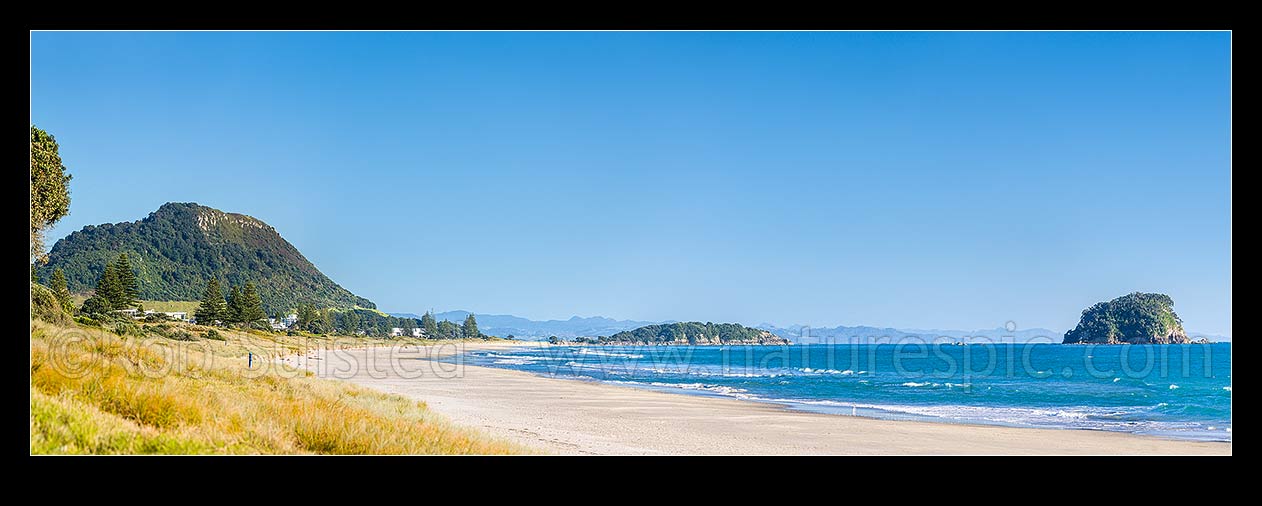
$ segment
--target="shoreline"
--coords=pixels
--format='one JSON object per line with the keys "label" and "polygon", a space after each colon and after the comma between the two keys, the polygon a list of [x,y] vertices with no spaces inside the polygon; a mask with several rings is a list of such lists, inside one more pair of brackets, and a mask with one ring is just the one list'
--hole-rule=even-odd
{"label": "shoreline", "polygon": [[1110,431],[1016,427],[967,423],[887,419],[812,412],[773,402],[681,393],[577,379],[547,377],[524,371],[442,363],[435,360],[465,349],[510,348],[523,345],[516,342],[466,343],[461,347],[440,345],[319,350],[315,364],[302,360],[301,368],[314,369],[318,377],[343,380],[421,401],[457,423],[549,453],[650,455],[655,454],[804,454],[1151,454],[1156,455],[1231,454],[1231,442],[1185,440]]}

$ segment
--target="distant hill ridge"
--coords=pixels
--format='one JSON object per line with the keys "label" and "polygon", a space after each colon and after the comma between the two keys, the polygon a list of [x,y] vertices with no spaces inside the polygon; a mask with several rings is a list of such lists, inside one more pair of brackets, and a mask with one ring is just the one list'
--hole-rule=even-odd
{"label": "distant hill ridge", "polygon": [[91,291],[106,264],[122,253],[127,253],[137,273],[141,300],[199,300],[208,280],[215,275],[225,284],[242,285],[248,281],[256,285],[266,311],[271,314],[292,310],[303,302],[319,307],[352,308],[376,308],[375,304],[346,290],[321,272],[272,227],[261,220],[244,214],[230,213],[194,203],[167,203],[142,220],[85,227],[58,241],[51,249],[48,263],[38,269],[39,278],[46,279],[56,267],[64,270],[70,291],[81,293]]}
{"label": "distant hill ridge", "polygon": [[[589,317],[574,316],[566,320],[555,320],[537,321],[511,315],[474,313],[480,328],[485,333],[500,336],[513,336],[526,339],[544,339],[554,335],[562,339],[571,339],[577,337],[589,337],[608,336],[615,333],[654,324],[674,322],[618,320],[601,316]],[[454,322],[462,322],[471,312],[456,310],[433,314],[437,321],[448,320]],[[416,313],[388,313],[393,316],[420,318]]]}

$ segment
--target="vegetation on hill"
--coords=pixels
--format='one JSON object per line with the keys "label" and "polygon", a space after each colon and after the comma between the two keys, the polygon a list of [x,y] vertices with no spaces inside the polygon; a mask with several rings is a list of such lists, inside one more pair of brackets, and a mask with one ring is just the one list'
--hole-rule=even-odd
{"label": "vegetation on hill", "polygon": [[376,308],[372,302],[351,293],[328,278],[270,226],[259,220],[245,215],[228,213],[193,203],[167,203],[141,221],[85,227],[58,241],[48,254],[48,264],[37,268],[39,279],[50,279],[55,268],[63,271],[70,291],[78,293],[92,290],[107,268],[121,254],[126,254],[134,268],[137,286],[136,298],[156,300],[200,300],[208,281],[215,277],[232,287],[253,283],[268,314],[278,314],[294,310],[302,303],[324,308]]}
{"label": "vegetation on hill", "polygon": [[[153,340],[125,339],[102,330],[63,327],[31,320],[31,378],[30,453],[39,454],[233,453],[238,454],[498,454],[522,452],[520,447],[452,426],[421,403],[344,383],[313,378],[294,370],[259,367],[283,353],[302,351],[302,343],[228,330],[216,332],[221,340],[200,340],[192,345],[181,342],[180,333],[197,335],[199,326],[176,326],[164,332],[177,338]],[[247,352],[253,353],[253,368],[248,368]],[[67,364],[76,368],[73,375],[64,371]]]}
{"label": "vegetation on hill", "polygon": [[1105,302],[1097,303],[1083,311],[1080,322],[1076,327],[1065,334],[1063,344],[1166,344],[1191,342],[1183,329],[1181,320],[1174,311],[1172,298],[1165,294],[1136,292]]}
{"label": "vegetation on hill", "polygon": [[729,323],[720,324],[695,322],[681,322],[668,324],[650,325],[591,340],[603,344],[653,345],[658,344],[706,345],[714,344],[790,344],[787,340],[764,330],[746,327],[739,324]]}

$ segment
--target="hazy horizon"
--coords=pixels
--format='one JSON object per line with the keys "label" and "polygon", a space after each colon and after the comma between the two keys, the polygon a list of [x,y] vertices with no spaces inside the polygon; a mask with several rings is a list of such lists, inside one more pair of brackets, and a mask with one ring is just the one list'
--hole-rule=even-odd
{"label": "hazy horizon", "polygon": [[972,330],[1004,326],[1068,330],[1087,306],[1135,291],[1167,293],[1188,331],[1231,336],[1231,36],[1225,32],[886,32],[306,33],[34,32],[31,36],[31,122],[56,136],[72,180],[70,214],[48,233],[48,245],[88,224],[139,220],[166,202],[195,202],[268,222],[331,279],[391,312],[457,309],[543,320],[585,315],[648,321],[668,320]]}

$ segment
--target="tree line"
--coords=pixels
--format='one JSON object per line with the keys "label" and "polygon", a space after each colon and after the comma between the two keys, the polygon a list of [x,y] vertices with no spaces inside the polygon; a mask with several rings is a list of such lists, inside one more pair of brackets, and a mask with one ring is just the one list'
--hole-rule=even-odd
{"label": "tree line", "polygon": [[[80,308],[80,313],[89,315],[108,313],[112,311],[134,308],[138,305],[139,288],[137,278],[127,255],[123,252],[112,262],[107,264],[97,281],[94,295],[86,300]],[[66,283],[63,274],[58,281],[56,270],[52,284],[57,285]],[[55,294],[60,289],[55,287]]]}
{"label": "tree line", "polygon": [[292,329],[319,334],[361,335],[369,337],[390,337],[394,329],[399,329],[402,336],[414,336],[414,329],[421,329],[423,337],[430,339],[486,339],[490,337],[480,331],[475,317],[471,314],[460,324],[446,320],[437,321],[429,311],[419,319],[384,315],[376,311],[365,309],[337,310],[328,308],[318,309],[308,304],[301,304],[295,312],[297,320]]}
{"label": "tree line", "polygon": [[226,297],[217,278],[212,277],[208,282],[194,316],[200,325],[239,325],[250,327],[260,323],[268,317],[264,311],[261,298],[252,282],[246,282],[243,287],[231,286]]}

